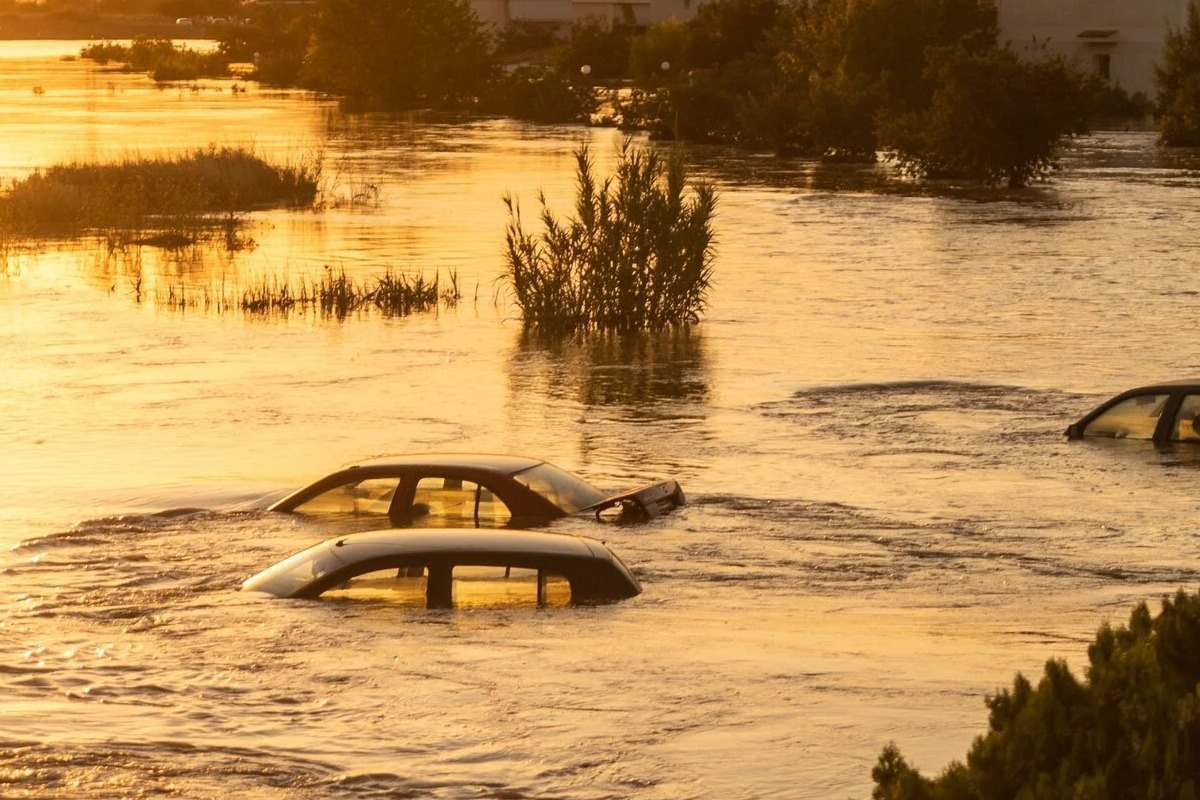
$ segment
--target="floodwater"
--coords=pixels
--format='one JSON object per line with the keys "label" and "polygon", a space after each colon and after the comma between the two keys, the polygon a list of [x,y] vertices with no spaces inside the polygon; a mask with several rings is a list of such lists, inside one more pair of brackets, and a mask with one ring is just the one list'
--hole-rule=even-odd
{"label": "floodwater", "polygon": [[[0,43],[0,177],[7,181],[46,165],[224,144],[247,145],[274,159],[321,158],[330,202],[321,212],[265,212],[251,219],[255,248],[233,254],[141,252],[114,262],[92,247],[58,242],[5,250],[0,306],[0,796],[106,797],[868,798],[872,764],[889,741],[929,775],[960,757],[986,725],[985,697],[1058,656],[1080,672],[1098,625],[1124,622],[1135,603],[1200,584],[1196,453],[1131,442],[1067,443],[1062,429],[1101,399],[1131,385],[1195,374],[1200,158],[1159,153],[1149,133],[1098,133],[1076,142],[1050,185],[1000,196],[898,184],[886,168],[828,167],[719,150],[689,149],[691,168],[720,190],[715,281],[703,321],[684,333],[552,343],[524,338],[501,280],[505,192],[516,194],[532,218],[539,189],[561,213],[571,209],[574,148],[586,141],[605,172],[620,140],[614,131],[379,115],[345,117],[327,100],[219,82],[159,89],[144,79],[58,59],[83,43]],[[568,519],[554,529],[603,537],[642,578],[644,595],[597,609],[420,611],[268,599],[236,591],[249,574],[335,531],[255,510],[260,499],[366,455],[426,451],[514,452],[541,456],[615,490],[659,475],[679,478],[691,504],[640,528]],[[248,315],[202,302],[260,277],[311,278],[327,267],[365,278],[391,268],[459,282],[459,304],[405,318]],[[191,291],[189,304],[166,303],[172,289]]]}

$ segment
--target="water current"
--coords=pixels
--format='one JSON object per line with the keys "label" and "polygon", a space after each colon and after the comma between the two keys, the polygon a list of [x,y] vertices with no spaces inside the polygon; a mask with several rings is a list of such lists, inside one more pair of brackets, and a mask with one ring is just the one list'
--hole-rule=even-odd
{"label": "water current", "polygon": [[[1136,384],[1196,375],[1195,229],[1200,220],[1200,157],[1159,151],[1151,133],[1102,131],[1075,141],[1051,183],[1001,195],[899,182],[885,165],[852,168],[703,148],[687,150],[689,168],[720,191],[715,278],[704,319],[684,333],[552,343],[524,336],[500,278],[507,191],[533,216],[540,190],[560,213],[571,210],[574,149],[588,142],[602,172],[612,165],[620,135],[608,130],[393,115],[345,116],[328,100],[221,81],[169,88],[63,57],[83,43],[0,43],[0,179],[11,180],[48,165],[228,144],[252,147],[270,159],[321,159],[330,203],[321,212],[266,211],[251,217],[254,248],[233,254],[140,252],[115,261],[93,246],[51,242],[5,252],[0,307],[0,796],[75,797],[867,798],[873,761],[890,740],[930,775],[964,753],[986,724],[985,697],[1056,656],[1080,671],[1098,625],[1124,622],[1135,603],[1198,584],[1197,452],[1130,442],[1066,442],[1063,428],[1106,396]],[[636,571],[646,591],[634,600],[592,609],[428,611],[272,599],[236,591],[242,579],[336,530],[261,511],[262,498],[304,483],[345,462],[377,454],[450,450],[536,454],[614,490],[658,476],[678,478],[691,501],[680,512],[634,528],[569,518],[554,529],[603,537]],[[389,268],[459,282],[459,304],[408,317],[252,316],[202,303],[257,276],[314,276],[327,267],[366,277]],[[181,308],[163,301],[173,288],[200,299]]]}

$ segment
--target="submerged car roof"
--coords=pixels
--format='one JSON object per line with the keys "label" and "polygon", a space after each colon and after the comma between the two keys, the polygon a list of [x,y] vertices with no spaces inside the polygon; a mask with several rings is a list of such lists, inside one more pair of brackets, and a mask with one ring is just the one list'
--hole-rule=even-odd
{"label": "submerged car roof", "polygon": [[419,467],[468,467],[488,469],[509,474],[531,468],[545,462],[543,460],[523,456],[471,453],[436,453],[413,455],[391,455],[345,464],[340,469],[395,466],[400,467],[421,466]]}
{"label": "submerged car roof", "polygon": [[348,561],[374,557],[379,555],[457,553],[497,553],[612,558],[609,549],[600,542],[570,534],[523,530],[501,529],[394,528],[350,534],[326,540],[332,548],[350,547],[353,551],[339,553],[339,558]]}

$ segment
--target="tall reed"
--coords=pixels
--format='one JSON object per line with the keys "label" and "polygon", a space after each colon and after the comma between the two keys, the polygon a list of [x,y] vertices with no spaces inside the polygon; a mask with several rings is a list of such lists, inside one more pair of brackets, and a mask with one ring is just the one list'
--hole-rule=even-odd
{"label": "tall reed", "polygon": [[655,329],[697,321],[704,307],[715,252],[712,225],[717,197],[709,183],[696,183],[687,198],[687,176],[678,150],[666,157],[653,150],[639,150],[626,138],[621,145],[615,176],[596,183],[593,160],[585,144],[576,151],[577,185],[576,218],[560,222],[549,208],[543,193],[539,193],[543,233],[526,232],[517,201],[509,194],[504,199],[509,211],[506,273],[526,325],[548,331],[569,332],[585,329],[621,331]]}

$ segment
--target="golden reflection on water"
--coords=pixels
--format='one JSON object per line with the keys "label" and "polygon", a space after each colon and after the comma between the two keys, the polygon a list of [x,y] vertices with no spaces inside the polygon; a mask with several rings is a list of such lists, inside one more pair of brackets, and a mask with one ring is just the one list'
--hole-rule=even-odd
{"label": "golden reflection on water", "polygon": [[[699,796],[866,796],[872,759],[891,736],[929,772],[958,756],[986,723],[981,696],[1052,655],[1080,659],[1098,622],[1125,615],[1130,601],[1195,579],[1193,460],[1144,448],[1064,442],[1061,429],[1109,390],[1193,368],[1191,339],[1200,305],[1189,241],[1200,207],[1187,155],[1170,167],[1146,134],[1102,134],[1084,141],[1052,187],[985,203],[955,190],[889,195],[886,166],[830,167],[698,149],[694,162],[721,185],[719,260],[708,311],[699,326],[648,336],[541,340],[523,333],[500,284],[505,190],[570,210],[573,147],[590,140],[603,172],[615,133],[478,120],[461,125],[385,116],[345,117],[298,93],[157,90],[142,77],[103,75],[76,61],[40,67],[44,94],[32,95],[30,67],[0,70],[0,175],[8,178],[57,160],[223,142],[253,144],[274,157],[316,147],[345,198],[316,214],[266,211],[250,219],[256,247],[232,253],[136,248],[109,262],[87,244],[40,243],[11,262],[0,284],[0,538],[33,540],[0,569],[17,601],[3,622],[22,652],[73,653],[73,657],[15,659],[0,726],[42,744],[5,754],[17,768],[54,766],[98,794],[102,777],[168,791],[163,763],[197,794],[294,786],[344,773],[381,795],[482,783],[513,794]],[[618,490],[650,476],[678,477],[692,504],[649,526],[602,532],[644,580],[645,595],[611,608],[516,616],[350,614],[326,604],[255,603],[231,587],[319,533],[277,516],[228,511],[164,518],[130,512],[189,506],[213,509],[305,483],[343,463],[379,453],[475,449],[543,456]],[[173,287],[243,287],[260,275],[314,276],[327,265],[363,277],[387,267],[458,274],[466,297],[455,307],[404,318],[269,317],[165,308],[147,298]],[[398,741],[422,785],[396,778]],[[592,519],[569,519],[558,529],[595,533]],[[109,653],[97,668],[86,645]]]}

